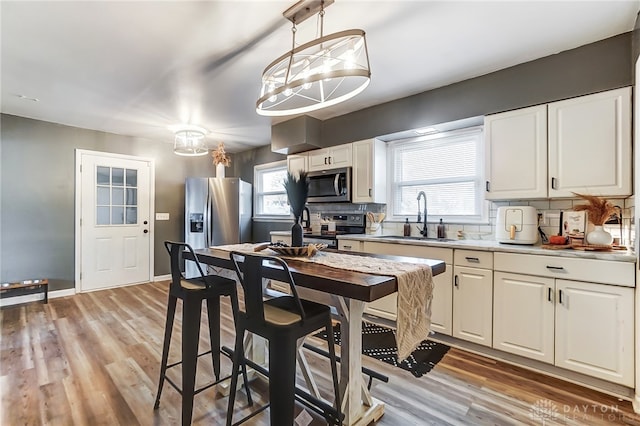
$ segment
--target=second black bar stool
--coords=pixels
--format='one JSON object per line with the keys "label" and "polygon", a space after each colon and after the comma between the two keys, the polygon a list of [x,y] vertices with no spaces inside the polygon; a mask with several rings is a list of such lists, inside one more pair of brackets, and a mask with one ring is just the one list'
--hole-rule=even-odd
{"label": "second black bar stool", "polygon": [[[255,254],[232,252],[231,257],[244,292],[244,309],[239,312],[236,321],[236,338],[233,359],[233,369],[227,416],[227,426],[232,424],[236,388],[238,371],[245,367],[243,341],[244,335],[247,331],[261,336],[269,341],[269,363],[270,425],[275,426],[293,426],[294,416],[297,340],[322,328],[326,329],[335,397],[334,405],[339,413],[341,408],[331,313],[328,306],[299,298],[293,278],[286,262],[279,258]],[[267,276],[267,270],[278,273],[277,280],[289,283],[291,295],[264,300],[263,295],[262,279]],[[332,423],[341,423],[341,419],[334,419]],[[252,414],[238,423],[254,415]]]}

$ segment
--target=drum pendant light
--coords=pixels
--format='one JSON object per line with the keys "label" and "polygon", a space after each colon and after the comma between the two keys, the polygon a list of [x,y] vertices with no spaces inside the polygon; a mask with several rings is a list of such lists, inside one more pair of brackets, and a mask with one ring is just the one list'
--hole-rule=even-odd
{"label": "drum pendant light", "polygon": [[178,155],[187,156],[199,156],[208,154],[208,149],[205,140],[206,131],[200,127],[194,126],[180,126],[174,130],[175,134],[174,147],[174,153]]}

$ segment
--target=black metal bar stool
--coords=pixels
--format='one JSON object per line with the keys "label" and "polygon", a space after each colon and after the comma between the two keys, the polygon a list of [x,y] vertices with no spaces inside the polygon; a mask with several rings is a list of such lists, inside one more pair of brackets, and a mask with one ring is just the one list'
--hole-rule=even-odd
{"label": "black metal bar stool", "polygon": [[[236,321],[236,338],[233,356],[233,369],[227,416],[227,426],[232,424],[237,377],[240,368],[246,369],[244,356],[243,339],[246,331],[259,335],[269,341],[269,362],[270,424],[274,426],[284,426],[293,425],[294,416],[297,340],[322,328],[326,329],[334,389],[335,405],[334,416],[324,416],[330,423],[341,424],[343,416],[341,412],[340,395],[330,308],[322,304],[300,299],[297,293],[295,284],[287,263],[280,258],[248,253],[232,252],[231,257],[244,292],[245,308],[239,311]],[[264,300],[262,283],[266,270],[279,274],[277,279],[290,285],[291,295]],[[241,423],[266,408],[264,406],[235,424]]]}
{"label": "black metal bar stool", "polygon": [[[229,296],[235,321],[239,311],[236,281],[215,275],[205,275],[192,248],[187,243],[164,241],[170,256],[172,279],[170,285],[159,383],[154,409],[158,409],[165,378],[182,396],[182,425],[190,425],[192,420],[193,400],[195,395],[229,378],[220,379],[220,296]],[[182,360],[168,365],[168,358],[176,307],[178,299],[182,300]],[[196,390],[195,385],[197,358],[211,353],[215,377],[215,381]],[[198,352],[202,304],[205,300],[207,304],[209,331],[211,350],[200,354]],[[200,273],[200,277],[186,279],[181,270],[185,250],[191,253]],[[167,369],[182,364],[182,390],[166,375]],[[245,366],[242,371],[249,401],[252,405]]]}

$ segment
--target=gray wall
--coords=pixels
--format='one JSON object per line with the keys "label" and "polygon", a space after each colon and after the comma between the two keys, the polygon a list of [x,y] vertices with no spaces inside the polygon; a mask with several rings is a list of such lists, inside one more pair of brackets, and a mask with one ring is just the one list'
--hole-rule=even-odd
{"label": "gray wall", "polygon": [[[632,85],[631,36],[629,32],[574,49],[457,83],[327,120],[322,123],[321,130],[322,146],[331,146],[446,122],[534,105],[626,86]],[[375,68],[372,72],[372,79],[375,79]],[[397,78],[402,78],[401,69]]]}
{"label": "gray wall", "polygon": [[155,221],[154,274],[159,275],[169,274],[170,269],[162,242],[167,239],[183,240],[184,206],[184,179],[188,176],[213,176],[215,172],[209,156],[193,158],[174,156],[170,135],[165,143],[71,127],[1,114],[0,153],[0,278],[2,282],[42,277],[50,278],[50,290],[74,288],[74,264],[75,148],[147,157],[155,159],[156,212],[170,212],[170,221]]}

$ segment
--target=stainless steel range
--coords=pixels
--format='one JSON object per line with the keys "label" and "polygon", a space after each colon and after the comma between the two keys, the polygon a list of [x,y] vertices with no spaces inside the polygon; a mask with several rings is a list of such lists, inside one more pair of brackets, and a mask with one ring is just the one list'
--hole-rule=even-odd
{"label": "stainless steel range", "polygon": [[320,233],[316,232],[309,234],[303,235],[303,243],[320,243],[327,244],[328,248],[337,250],[338,246],[337,239],[337,235],[352,234],[361,234],[365,233],[366,222],[365,221],[365,215],[361,213],[330,212],[321,214],[323,222],[328,221],[335,223],[335,231],[330,231],[328,223],[322,223]]}

